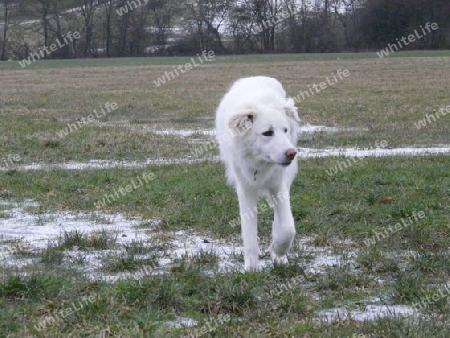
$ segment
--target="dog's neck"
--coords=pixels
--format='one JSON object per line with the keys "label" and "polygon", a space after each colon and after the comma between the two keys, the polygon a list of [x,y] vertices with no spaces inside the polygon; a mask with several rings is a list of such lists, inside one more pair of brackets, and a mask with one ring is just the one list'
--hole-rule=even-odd
{"label": "dog's neck", "polygon": [[242,168],[241,171],[246,179],[249,185],[253,186],[263,184],[268,179],[279,169],[270,164],[269,166],[265,163],[261,163],[256,166],[254,162],[253,165],[247,167],[246,169]]}

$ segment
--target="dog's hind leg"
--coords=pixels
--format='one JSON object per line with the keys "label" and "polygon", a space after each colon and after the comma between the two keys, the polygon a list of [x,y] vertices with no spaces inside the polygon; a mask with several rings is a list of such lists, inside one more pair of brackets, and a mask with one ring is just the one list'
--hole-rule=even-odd
{"label": "dog's hind leg", "polygon": [[242,236],[244,247],[244,252],[245,270],[257,270],[259,261],[259,252],[257,230],[257,202],[258,198],[255,192],[242,187],[238,183],[237,187],[237,191],[239,203]]}
{"label": "dog's hind leg", "polygon": [[288,263],[286,255],[292,244],[295,234],[295,226],[290,204],[289,191],[284,191],[277,194],[278,198],[272,200],[274,211],[274,221],[272,227],[272,242],[270,246],[270,251],[272,260],[275,265],[284,264]]}

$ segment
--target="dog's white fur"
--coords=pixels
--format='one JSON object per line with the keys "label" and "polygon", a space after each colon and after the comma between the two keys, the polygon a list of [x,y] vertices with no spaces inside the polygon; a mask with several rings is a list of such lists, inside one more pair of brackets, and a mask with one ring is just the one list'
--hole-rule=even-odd
{"label": "dog's white fur", "polygon": [[299,118],[292,98],[288,98],[280,82],[273,78],[259,76],[240,79],[234,83],[219,105],[216,114],[216,137],[220,147],[221,158],[225,164],[228,182],[235,187],[238,195],[244,248],[245,270],[258,270],[259,254],[257,231],[257,203],[259,197],[265,197],[274,209],[274,219],[272,227],[272,241],[270,247],[271,258],[275,265],[287,263],[286,255],[292,244],[295,233],[295,226],[290,204],[290,188],[298,169],[297,162],[294,158],[296,153],[297,133]]}

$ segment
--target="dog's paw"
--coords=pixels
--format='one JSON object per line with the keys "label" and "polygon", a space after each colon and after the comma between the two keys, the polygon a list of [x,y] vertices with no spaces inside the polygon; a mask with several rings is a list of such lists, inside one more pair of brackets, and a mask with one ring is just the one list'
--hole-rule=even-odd
{"label": "dog's paw", "polygon": [[273,252],[271,252],[271,258],[274,265],[286,265],[288,264],[288,260],[286,255],[279,256]]}
{"label": "dog's paw", "polygon": [[250,264],[245,264],[245,271],[249,272],[254,271],[252,272],[259,271],[260,269],[258,264],[255,265],[251,264]]}
{"label": "dog's paw", "polygon": [[255,257],[247,258],[243,261],[245,261],[244,266],[246,271],[258,271],[259,269],[259,261],[258,256]]}

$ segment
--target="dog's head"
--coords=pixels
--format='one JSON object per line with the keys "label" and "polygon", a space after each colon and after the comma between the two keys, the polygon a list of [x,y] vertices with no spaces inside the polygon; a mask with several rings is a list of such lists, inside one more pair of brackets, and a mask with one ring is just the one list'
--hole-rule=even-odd
{"label": "dog's head", "polygon": [[289,98],[266,104],[260,103],[244,107],[229,120],[229,126],[238,137],[243,139],[242,141],[248,140],[252,148],[251,152],[258,160],[287,166],[293,161],[297,152],[295,148],[297,143],[297,131],[299,119],[297,111],[293,99]]}

